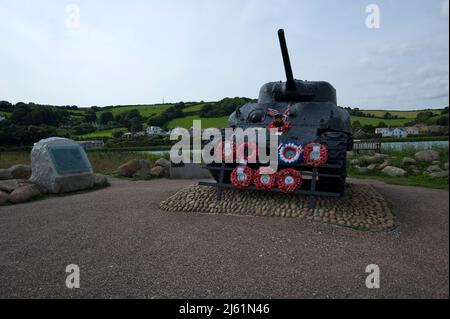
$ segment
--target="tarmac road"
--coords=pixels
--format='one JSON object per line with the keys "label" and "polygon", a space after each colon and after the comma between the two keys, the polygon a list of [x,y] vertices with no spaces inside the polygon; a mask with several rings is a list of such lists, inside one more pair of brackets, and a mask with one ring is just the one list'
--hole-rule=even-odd
{"label": "tarmac road", "polygon": [[[111,187],[98,191],[48,199],[26,204],[0,208],[0,298],[30,297],[35,298],[118,298],[122,297],[157,298],[449,298],[449,192],[445,191],[375,183],[376,187],[391,203],[400,225],[395,231],[380,233],[370,233],[297,219],[270,217],[249,217],[165,212],[158,209],[158,203],[179,189],[195,182],[174,180],[157,180],[149,182],[114,182]],[[369,289],[365,287],[366,266],[370,264],[378,264],[381,274],[381,288]],[[80,268],[80,289],[66,289],[66,268],[67,264],[77,264]]]}

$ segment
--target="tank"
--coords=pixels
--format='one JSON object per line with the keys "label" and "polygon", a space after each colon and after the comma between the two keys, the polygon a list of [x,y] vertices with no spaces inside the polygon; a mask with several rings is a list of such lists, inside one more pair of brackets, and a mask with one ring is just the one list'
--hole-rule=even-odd
{"label": "tank", "polygon": [[[353,138],[349,113],[341,107],[337,106],[336,90],[330,83],[323,81],[310,81],[294,79],[285,38],[284,30],[280,29],[278,34],[286,77],[286,81],[270,82],[263,85],[260,90],[258,99],[256,103],[248,103],[235,110],[230,116],[228,122],[228,127],[246,128],[253,127],[266,127],[273,121],[273,117],[268,113],[275,111],[282,115],[289,108],[289,129],[279,137],[279,143],[294,142],[303,146],[314,142],[326,145],[328,152],[328,165],[334,167],[319,167],[318,171],[322,176],[318,178],[316,188],[321,191],[344,194],[346,177],[346,171],[347,151],[353,148]],[[220,178],[220,171],[216,169],[209,170],[217,182]],[[225,172],[224,182],[229,181],[229,173]],[[312,170],[307,167],[296,168],[302,171]],[[304,183],[304,188],[308,187],[308,183]],[[326,175],[333,175],[333,177],[326,177]],[[226,164],[230,166],[238,164]]]}

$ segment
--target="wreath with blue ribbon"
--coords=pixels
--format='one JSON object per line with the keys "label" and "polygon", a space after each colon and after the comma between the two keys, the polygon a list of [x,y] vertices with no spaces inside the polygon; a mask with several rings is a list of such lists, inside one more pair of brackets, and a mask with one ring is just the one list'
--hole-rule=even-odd
{"label": "wreath with blue ribbon", "polygon": [[303,150],[302,146],[293,142],[287,142],[289,143],[284,143],[280,144],[278,151],[278,157],[281,162],[285,164],[294,164],[298,162],[302,159],[303,151]]}

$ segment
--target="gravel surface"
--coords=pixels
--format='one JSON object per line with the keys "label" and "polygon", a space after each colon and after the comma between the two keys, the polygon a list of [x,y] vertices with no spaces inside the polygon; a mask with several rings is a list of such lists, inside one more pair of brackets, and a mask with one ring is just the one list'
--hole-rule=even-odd
{"label": "gravel surface", "polygon": [[370,185],[347,184],[345,196],[341,198],[331,197],[318,197],[315,209],[308,208],[308,197],[294,194],[229,189],[223,190],[222,200],[217,201],[217,189],[213,187],[199,186],[186,187],[160,203],[159,207],[167,211],[184,212],[200,212],[218,214],[267,216],[300,218],[312,221],[328,223],[363,230],[379,231],[392,229],[395,225],[394,217],[389,208],[388,202]]}
{"label": "gravel surface", "polygon": [[[28,297],[39,298],[108,298],[131,297],[162,298],[353,298],[449,298],[449,266],[448,191],[389,185],[375,182],[374,186],[391,204],[399,226],[389,232],[363,232],[348,228],[294,218],[220,215],[168,212],[159,209],[158,204],[194,181],[157,180],[148,182],[113,182],[111,187],[93,192],[83,193],[12,206],[0,207],[0,298]],[[366,267],[369,263],[379,265],[381,273],[381,289],[369,289],[365,287]],[[65,286],[67,264],[79,264],[81,275],[81,288],[69,290]]]}

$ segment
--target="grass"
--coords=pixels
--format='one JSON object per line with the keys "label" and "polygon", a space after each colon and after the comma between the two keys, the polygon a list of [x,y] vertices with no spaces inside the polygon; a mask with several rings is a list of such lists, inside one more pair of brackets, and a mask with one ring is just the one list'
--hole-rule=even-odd
{"label": "grass", "polygon": [[137,109],[143,117],[148,117],[155,116],[160,114],[167,108],[171,106],[173,106],[173,104],[156,104],[154,105],[144,105],[126,106],[122,106],[108,109],[99,111],[97,113],[97,117],[100,117],[101,114],[105,112],[111,112],[114,116],[120,113],[121,113],[132,110]]}
{"label": "grass", "polygon": [[196,112],[200,111],[201,109],[205,104],[194,104],[194,105],[187,107],[183,109],[183,113],[187,113]]}
{"label": "grass", "polygon": [[[116,173],[118,167],[128,161],[134,159],[147,159],[153,164],[156,160],[160,158],[161,156],[134,151],[122,151],[118,152],[102,151],[94,151],[90,152],[87,152],[87,154],[95,173],[98,173],[108,175],[112,175]],[[17,164],[30,164],[31,161],[30,156],[30,152],[2,152],[0,155],[0,169],[5,169]]]}
{"label": "grass", "polygon": [[125,128],[120,128],[116,129],[113,129],[101,131],[94,132],[83,135],[77,136],[80,138],[87,138],[85,139],[93,138],[112,137],[113,137],[113,131],[118,130],[119,130],[125,133],[128,130]]}
{"label": "grass", "polygon": [[363,125],[369,125],[378,126],[379,122],[383,122],[388,126],[401,126],[405,125],[405,123],[411,122],[412,119],[389,119],[373,118],[365,117],[351,116],[351,122],[358,121]]}
{"label": "grass", "polygon": [[[415,119],[417,115],[417,114],[421,112],[420,110],[414,111],[399,111],[379,110],[361,110],[366,114],[371,114],[377,117],[382,117],[388,112],[394,116],[396,115],[399,117],[401,117],[409,119]],[[435,115],[439,115],[442,110],[431,110]]]}
{"label": "grass", "polygon": [[191,115],[193,116],[188,116],[183,118],[179,118],[172,120],[168,123],[167,127],[171,129],[172,128],[179,127],[188,128],[192,127],[192,121],[195,120],[201,120],[202,122],[202,128],[214,127],[219,128],[224,128],[226,127],[229,116],[218,117],[210,118],[201,118],[200,116],[196,115]]}
{"label": "grass", "polygon": [[[408,167],[403,167],[402,160],[405,157],[409,157],[414,158],[414,155],[417,151],[413,149],[406,149],[402,151],[389,151],[383,152],[391,157],[389,165],[402,168],[408,172],[407,176],[401,177],[390,177],[381,172],[376,170],[361,174],[351,165],[349,167],[349,176],[357,178],[372,179],[380,180],[390,184],[417,186],[440,189],[449,189],[449,181],[448,177],[434,178],[426,174],[415,175]],[[441,163],[448,162],[449,151],[448,148],[435,148],[436,151],[440,152],[440,159]],[[416,166],[421,172],[427,169],[431,164],[418,162]],[[362,153],[357,155],[352,159],[367,155],[367,153]]]}

